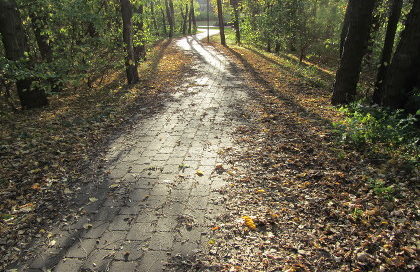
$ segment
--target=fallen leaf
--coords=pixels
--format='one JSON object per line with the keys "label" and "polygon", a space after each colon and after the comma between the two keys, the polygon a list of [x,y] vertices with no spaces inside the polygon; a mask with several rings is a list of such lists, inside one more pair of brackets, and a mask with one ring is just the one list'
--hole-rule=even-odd
{"label": "fallen leaf", "polygon": [[90,202],[94,203],[94,202],[98,201],[98,199],[94,197],[90,197],[89,200]]}
{"label": "fallen leaf", "polygon": [[196,170],[196,174],[201,177],[202,176],[205,174],[201,171],[199,170]]}

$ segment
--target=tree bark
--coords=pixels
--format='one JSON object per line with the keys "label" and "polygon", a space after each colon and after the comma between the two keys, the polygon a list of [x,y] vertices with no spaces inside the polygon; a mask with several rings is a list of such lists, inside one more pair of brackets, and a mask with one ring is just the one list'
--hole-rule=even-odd
{"label": "tree bark", "polygon": [[193,30],[191,31],[195,33],[197,30],[197,25],[195,13],[194,4],[194,0],[191,0],[191,13],[193,25]]}
{"label": "tree bark", "polygon": [[[23,27],[19,10],[15,1],[13,0],[0,0],[0,31],[5,51],[6,58],[12,61],[19,61],[25,57],[25,52],[29,52],[29,49]],[[17,92],[23,109],[36,108],[42,107],[48,105],[48,101],[44,90],[37,88],[33,88],[31,87],[33,80],[32,78],[27,78],[25,79],[20,79],[16,81]]]}
{"label": "tree bark", "polygon": [[378,70],[374,91],[373,98],[372,98],[374,103],[379,104],[381,99],[382,93],[382,88],[384,79],[391,60],[396,33],[398,24],[401,14],[403,4],[403,0],[393,0],[390,12],[386,33],[385,39],[380,62],[380,66]]}
{"label": "tree bark", "polygon": [[168,0],[165,0],[166,14],[167,19],[169,26],[169,30],[168,37],[172,38],[174,34],[174,26],[173,22],[171,9]]}
{"label": "tree bark", "polygon": [[381,105],[393,108],[395,109],[404,107],[411,92],[418,82],[417,83],[417,78],[420,73],[420,8],[420,0],[414,0],[413,6],[407,18],[404,30],[388,71],[387,71],[385,79],[383,83],[383,95],[381,99]]}
{"label": "tree bark", "polygon": [[153,27],[156,32],[156,33],[159,37],[159,30],[156,18],[154,3],[153,0],[150,4],[150,10],[152,18]]}
{"label": "tree bark", "polygon": [[190,8],[188,14],[188,34],[192,34],[192,15],[194,7],[193,4],[193,0],[191,0],[190,3]]}
{"label": "tree bark", "polygon": [[345,40],[346,40],[349,30],[350,21],[350,17],[352,12],[351,8],[353,7],[348,3],[346,10],[346,11],[340,37],[340,58],[341,58],[343,53]]}
{"label": "tree bark", "polygon": [[122,18],[123,22],[123,39],[126,52],[127,56],[126,57],[126,71],[128,84],[134,84],[138,82],[139,78],[137,68],[137,61],[136,61],[133,47],[132,26],[132,6],[129,0],[120,0]]}
{"label": "tree bark", "polygon": [[166,20],[165,11],[162,9],[164,8],[161,8],[162,18],[163,32],[166,37],[167,34]]}
{"label": "tree bark", "polygon": [[174,32],[176,28],[175,16],[175,12],[174,7],[173,0],[169,0],[169,5],[171,16],[171,20],[173,31]]}
{"label": "tree bark", "polygon": [[218,14],[219,26],[220,32],[221,44],[224,46],[226,46],[226,41],[225,37],[224,28],[223,11],[222,2],[221,0],[217,0],[217,6]]}
{"label": "tree bark", "polygon": [[146,56],[146,48],[144,44],[144,19],[143,21],[144,13],[144,7],[142,4],[138,6],[137,12],[140,18],[140,21],[136,24],[137,30],[141,40],[141,43],[135,46],[134,47],[134,51],[136,62],[139,62],[140,60],[144,60]]}
{"label": "tree bark", "polygon": [[234,14],[234,23],[233,21],[235,32],[235,36],[236,44],[240,44],[241,42],[240,26],[239,5],[238,0],[231,0],[231,4],[233,8]]}
{"label": "tree bark", "polygon": [[340,66],[336,74],[332,102],[333,105],[346,104],[354,101],[356,94],[357,82],[358,84],[362,60],[366,50],[375,4],[375,0],[350,0],[348,7],[352,10],[348,13],[349,19],[349,23],[348,30],[343,30],[348,32],[345,39],[340,62]]}
{"label": "tree bark", "polygon": [[46,19],[45,17],[36,15],[34,12],[30,12],[29,16],[31,20],[31,25],[34,32],[34,34],[42,59],[48,62],[52,62],[52,49],[49,43],[49,38],[47,34],[43,33],[43,31],[45,28],[46,23]]}

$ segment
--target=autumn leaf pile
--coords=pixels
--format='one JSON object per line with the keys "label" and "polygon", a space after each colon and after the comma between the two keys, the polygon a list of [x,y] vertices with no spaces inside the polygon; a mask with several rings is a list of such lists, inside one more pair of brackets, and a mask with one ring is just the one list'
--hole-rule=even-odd
{"label": "autumn leaf pile", "polygon": [[[361,154],[350,148],[346,149],[336,141],[330,123],[343,117],[329,106],[329,90],[299,74],[296,69],[290,69],[290,59],[241,47],[226,48],[213,44],[230,56],[239,68],[238,73],[245,72],[250,89],[249,94],[256,102],[245,106],[237,117],[250,121],[236,129],[237,146],[227,151],[226,158],[232,174],[231,185],[226,189],[228,214],[220,218],[220,229],[214,232],[208,254],[201,259],[211,267],[217,267],[220,271],[416,271],[420,266],[418,258],[419,233],[418,208],[418,172],[400,169],[396,166],[372,164]],[[246,227],[243,217],[254,218],[255,229]],[[392,185],[388,192],[383,184]],[[321,70],[322,77],[328,79]]]}
{"label": "autumn leaf pile", "polygon": [[44,109],[12,113],[1,109],[0,120],[1,124],[0,137],[0,230],[0,271],[6,265],[27,254],[24,250],[33,239],[45,235],[46,231],[61,215],[68,214],[67,207],[82,184],[96,179],[101,163],[97,158],[109,139],[127,128],[139,113],[139,109],[147,109],[140,114],[148,114],[159,109],[167,93],[174,90],[182,75],[189,65],[189,57],[184,55],[167,41],[158,44],[150,50],[147,61],[140,66],[141,83],[130,87],[125,86],[124,71],[111,70],[96,81],[93,88],[74,88],[70,86],[50,99],[51,105]]}

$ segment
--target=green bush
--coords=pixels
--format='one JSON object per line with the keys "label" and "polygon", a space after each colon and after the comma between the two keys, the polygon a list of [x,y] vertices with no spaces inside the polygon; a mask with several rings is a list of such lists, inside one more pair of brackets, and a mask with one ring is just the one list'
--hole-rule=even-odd
{"label": "green bush", "polygon": [[392,156],[397,155],[418,163],[419,159],[420,143],[419,130],[416,126],[417,119],[414,115],[408,114],[401,110],[396,111],[392,111],[376,106],[369,106],[358,103],[354,103],[340,108],[339,111],[345,114],[346,118],[339,122],[334,123],[335,130],[341,142],[346,145],[355,147],[356,149],[384,153]]}

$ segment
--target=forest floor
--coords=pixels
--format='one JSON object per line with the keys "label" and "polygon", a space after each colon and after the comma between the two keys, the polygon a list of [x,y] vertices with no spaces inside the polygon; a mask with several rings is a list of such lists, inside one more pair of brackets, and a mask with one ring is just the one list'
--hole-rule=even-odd
{"label": "forest floor", "polygon": [[[0,149],[7,160],[2,161],[1,243],[1,263],[20,270],[46,271],[55,267],[55,271],[224,271],[414,271],[419,268],[418,255],[418,201],[416,187],[417,177],[392,164],[373,164],[358,152],[342,147],[335,138],[332,123],[343,118],[329,103],[332,72],[311,63],[298,64],[292,55],[277,56],[251,48],[235,46],[223,47],[214,42],[202,43],[196,38],[188,37],[158,46],[150,61],[148,79],[135,88],[123,89],[121,77],[106,88],[94,88],[108,99],[98,106],[95,92],[75,93],[54,102],[50,110],[16,116],[1,136],[11,142]],[[392,180],[399,186],[387,191],[372,180]],[[108,90],[116,90],[111,97]]]}

